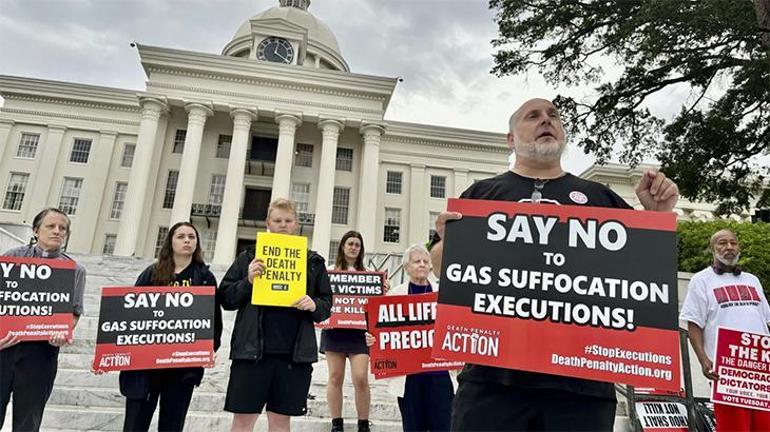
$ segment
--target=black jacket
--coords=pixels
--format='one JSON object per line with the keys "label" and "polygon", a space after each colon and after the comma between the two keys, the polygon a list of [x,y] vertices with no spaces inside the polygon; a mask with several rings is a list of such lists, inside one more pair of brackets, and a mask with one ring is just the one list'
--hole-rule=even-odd
{"label": "black jacket", "polygon": [[[244,251],[238,256],[225,275],[218,290],[219,301],[224,310],[238,310],[231,339],[230,358],[244,360],[260,360],[263,354],[263,330],[262,325],[263,307],[251,305],[252,285],[247,279],[249,263],[254,259],[254,251]],[[305,312],[295,341],[292,359],[294,363],[312,363],[318,360],[315,330],[313,322],[320,322],[328,318],[331,312],[332,296],[329,278],[326,272],[324,258],[313,251],[308,251],[307,270],[307,293],[317,304],[314,312]]]}
{"label": "black jacket", "polygon": [[[132,371],[121,371],[119,378],[120,390],[121,394],[130,399],[144,399],[149,395],[150,385],[150,370],[136,370]],[[217,280],[206,265],[197,264],[193,262],[192,286],[217,286]],[[182,375],[182,381],[197,386],[201,383],[205,368],[199,367],[177,368]],[[215,351],[221,346],[222,325],[222,313],[217,296],[215,296],[214,345]],[[153,275],[154,263],[141,273],[135,282],[135,286],[153,286]]]}

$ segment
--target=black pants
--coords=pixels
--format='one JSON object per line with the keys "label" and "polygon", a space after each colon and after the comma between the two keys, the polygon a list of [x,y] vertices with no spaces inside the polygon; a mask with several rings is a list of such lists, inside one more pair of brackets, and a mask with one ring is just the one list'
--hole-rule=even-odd
{"label": "black pants", "polygon": [[407,432],[428,431],[434,432],[449,431],[452,402],[454,394],[452,383],[447,373],[436,374],[434,373],[407,375],[404,393],[404,397],[398,398],[398,402],[402,417],[403,430]]}
{"label": "black pants", "polygon": [[160,399],[160,408],[158,426],[158,431],[182,431],[195,385],[191,382],[183,382],[184,370],[164,369],[165,370],[150,371],[149,392],[145,399],[126,399],[126,406],[123,430],[127,432],[148,432],[153,415]]}
{"label": "black pants", "polygon": [[523,388],[492,383],[478,383],[461,380],[454,402],[452,414],[452,431],[612,431],[615,417],[616,401],[612,399],[589,396],[560,390]]}
{"label": "black pants", "polygon": [[13,398],[12,431],[38,431],[41,425],[44,409],[52,390],[57,371],[59,348],[51,346],[48,342],[23,342],[0,351],[0,429],[2,429],[8,404],[12,394]]}

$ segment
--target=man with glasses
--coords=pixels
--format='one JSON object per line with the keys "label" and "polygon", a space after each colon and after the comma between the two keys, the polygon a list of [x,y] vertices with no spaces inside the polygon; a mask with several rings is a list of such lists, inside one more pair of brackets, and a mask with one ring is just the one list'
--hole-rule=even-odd
{"label": "man with glasses", "polygon": [[[459,378],[460,384],[454,400],[451,429],[458,431],[527,430],[569,430],[612,431],[614,422],[616,402],[614,384],[583,379],[477,365],[467,364]],[[530,99],[514,112],[509,121],[508,145],[515,155],[515,160],[510,170],[498,176],[476,182],[465,191],[460,198],[632,209],[630,205],[614,192],[602,184],[582,179],[564,171],[561,165],[561,159],[566,143],[564,127],[557,109],[550,101],[543,99]],[[670,212],[678,200],[678,187],[662,173],[655,170],[646,170],[636,189],[637,198],[646,210]],[[434,269],[441,269],[442,241],[446,222],[462,217],[459,213],[443,212],[436,221],[437,234],[431,252]]]}

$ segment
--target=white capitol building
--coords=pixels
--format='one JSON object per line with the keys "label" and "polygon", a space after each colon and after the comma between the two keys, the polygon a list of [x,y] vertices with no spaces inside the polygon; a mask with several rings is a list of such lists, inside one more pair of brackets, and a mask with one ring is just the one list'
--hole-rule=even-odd
{"label": "white capitol building", "polygon": [[[147,78],[144,92],[73,83],[0,75],[0,95],[5,100],[0,110],[0,228],[27,239],[32,216],[45,206],[58,206],[71,215],[74,230],[67,249],[77,253],[153,257],[170,224],[189,219],[199,228],[209,262],[229,264],[237,252],[253,243],[257,231],[264,230],[265,209],[272,198],[288,197],[296,201],[301,212],[302,234],[310,237],[312,248],[329,258],[343,233],[354,228],[362,233],[369,253],[399,253],[412,243],[426,241],[435,216],[446,207],[446,198],[458,196],[471,182],[506,171],[508,151],[503,134],[384,120],[398,79],[352,73],[332,31],[308,11],[310,0],[280,0],[280,4],[245,21],[220,53],[205,53],[142,45],[136,45]],[[591,167],[581,176],[606,183],[633,205],[637,203],[632,189],[642,170],[612,165]],[[682,201],[678,210],[681,218],[710,219],[713,206]]]}

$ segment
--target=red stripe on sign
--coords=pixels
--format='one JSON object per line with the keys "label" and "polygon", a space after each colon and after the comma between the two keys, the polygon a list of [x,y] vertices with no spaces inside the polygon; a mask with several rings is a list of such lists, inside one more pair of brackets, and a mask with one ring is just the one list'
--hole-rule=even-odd
{"label": "red stripe on sign", "polygon": [[4,337],[10,332],[16,335],[20,341],[48,341],[52,335],[66,333],[68,338],[71,338],[73,333],[73,313],[55,313],[48,316],[0,316],[0,338]]}
{"label": "red stripe on sign", "polygon": [[447,211],[458,212],[466,216],[479,217],[485,217],[493,213],[498,213],[553,216],[558,216],[561,223],[565,223],[570,218],[578,218],[582,220],[592,219],[601,222],[613,220],[621,222],[625,227],[632,228],[667,231],[676,231],[677,222],[675,212],[662,212],[579,206],[525,203],[483,200],[448,199]]}
{"label": "red stripe on sign", "polygon": [[76,265],[75,261],[64,259],[52,259],[25,257],[16,257],[2,256],[0,258],[0,262],[5,262],[17,264],[24,264],[45,265],[52,268],[61,269],[75,269]]}
{"label": "red stripe on sign", "polygon": [[102,297],[114,297],[123,296],[130,293],[171,293],[188,292],[197,295],[215,295],[215,286],[153,286],[139,287],[135,286],[125,287],[108,287],[102,287]]}
{"label": "red stripe on sign", "polygon": [[207,339],[188,344],[148,345],[119,346],[114,344],[97,344],[93,365],[94,369],[105,371],[156,369],[187,367],[213,367],[214,355],[213,340]]}
{"label": "red stripe on sign", "polygon": [[[465,361],[471,363],[603,381],[624,383],[640,387],[651,387],[663,390],[679,391],[680,387],[679,331],[639,327],[633,331],[615,330],[542,321],[514,319],[473,313],[468,307],[439,304],[436,318],[433,356],[437,358]],[[632,360],[628,353],[639,353],[651,361]]]}

